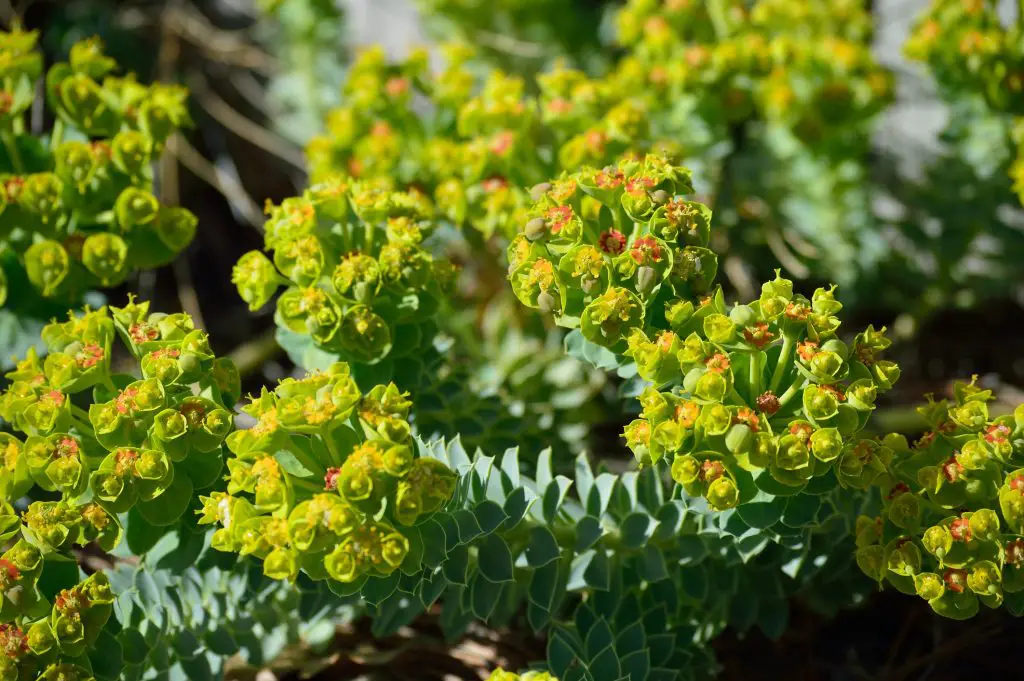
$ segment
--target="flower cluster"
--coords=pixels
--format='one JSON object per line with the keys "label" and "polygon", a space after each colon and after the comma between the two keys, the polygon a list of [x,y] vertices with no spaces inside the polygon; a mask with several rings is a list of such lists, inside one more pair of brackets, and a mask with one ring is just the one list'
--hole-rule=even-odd
{"label": "flower cluster", "polygon": [[911,446],[903,436],[891,435],[884,440],[893,453],[885,473],[875,481],[882,491],[883,509],[880,517],[859,517],[857,527],[857,560],[862,570],[880,583],[887,582],[902,592],[921,596],[941,615],[958,619],[971,618],[979,609],[979,603],[995,609],[1011,599],[1014,604],[1024,601],[1024,469],[1020,455],[1024,449],[1024,405],[1010,415],[990,417],[987,402],[992,399],[991,391],[981,389],[973,382],[956,384],[954,402],[931,400],[919,410],[930,429]]}
{"label": "flower cluster", "polygon": [[455,269],[449,262],[432,257],[422,242],[430,234],[429,208],[420,194],[413,192],[392,192],[364,183],[351,184],[334,177],[311,187],[302,195],[268,207],[265,235],[266,249],[273,253],[273,261],[257,250],[245,254],[234,267],[233,280],[240,294],[253,310],[265,305],[282,285],[288,287],[276,302],[277,324],[293,333],[310,337],[315,345],[356,364],[374,364],[387,357],[402,357],[430,343],[435,315],[454,281]]}
{"label": "flower cluster", "polygon": [[907,57],[925,63],[943,88],[974,92],[983,96],[994,109],[1024,116],[1024,48],[1019,41],[1019,32],[1005,25],[998,12],[998,3],[993,0],[933,0],[927,10],[918,20],[904,47]]}
{"label": "flower cluster", "polygon": [[115,286],[135,269],[154,267],[171,261],[193,238],[198,220],[185,209],[161,205],[153,193],[152,163],[171,134],[189,123],[185,90],[175,85],[140,85],[132,75],[114,76],[118,64],[104,54],[98,38],[73,45],[68,62],[53,65],[44,77],[46,99],[57,119],[51,136],[44,142],[26,131],[25,117],[34,100],[43,69],[42,55],[36,51],[37,32],[0,32],[0,57],[5,65],[0,75],[0,221],[0,249],[14,252],[22,272],[0,271],[0,305],[7,296],[8,276],[26,278],[43,296],[70,298],[91,286]]}
{"label": "flower cluster", "polygon": [[273,392],[265,390],[243,410],[257,421],[254,427],[232,433],[226,442],[233,456],[228,459],[228,489],[202,498],[201,523],[220,526],[213,536],[213,546],[220,550],[255,556],[263,561],[264,573],[275,579],[295,579],[301,569],[315,579],[331,578],[346,585],[393,574],[413,553],[404,529],[414,526],[444,506],[454,493],[456,475],[437,459],[416,457],[408,416],[412,402],[392,384],[380,385],[362,394],[344,363],[336,363],[326,371],[282,381]]}
{"label": "flower cluster", "polygon": [[523,304],[554,317],[561,326],[578,327],[587,341],[622,352],[633,331],[665,326],[666,313],[680,317],[700,299],[711,293],[717,269],[717,256],[707,248],[710,232],[710,211],[704,206],[680,196],[692,192],[689,171],[651,154],[642,160],[624,160],[599,170],[591,167],[532,188],[536,199],[521,224],[521,230],[508,247],[509,275],[514,293]]}
{"label": "flower cluster", "polygon": [[635,359],[640,376],[652,383],[641,396],[642,415],[624,430],[627,443],[641,462],[656,462],[672,454],[672,476],[691,496],[704,496],[714,509],[730,508],[757,495],[759,490],[791,495],[815,479],[832,474],[844,488],[866,489],[883,473],[892,453],[884,446],[861,435],[879,396],[899,378],[899,367],[881,356],[890,343],[882,331],[869,327],[848,344],[837,337],[839,304],[832,289],[818,288],[810,299],[793,292],[793,283],[779,276],[763,285],[759,300],[726,308],[719,290],[695,306],[687,302],[668,309],[669,328],[650,337],[639,329],[629,336],[627,354]]}
{"label": "flower cluster", "polygon": [[92,677],[91,672],[80,665],[113,612],[114,596],[104,573],[95,573],[74,586],[58,591],[51,604],[40,594],[39,579],[43,569],[44,557],[38,548],[23,539],[0,556],[0,681],[20,681],[24,679],[53,679],[84,680]]}
{"label": "flower cluster", "polygon": [[637,82],[647,84],[653,95],[671,102],[687,96],[697,96],[704,107],[735,123],[755,116],[784,126],[811,147],[848,127],[866,122],[888,103],[891,93],[891,77],[871,54],[871,19],[862,2],[851,0],[822,3],[795,3],[784,0],[758,0],[752,4],[733,0],[722,2],[682,2],[675,0],[630,0],[617,16],[618,41],[633,50],[610,78],[626,88]]}
{"label": "flower cluster", "polygon": [[[918,20],[904,47],[905,54],[910,58],[924,63],[943,90],[949,93],[969,93],[982,96],[993,111],[1024,118],[1024,48],[1019,29],[1007,26],[999,15],[998,3],[993,0],[933,0],[927,10]],[[1024,202],[1024,145],[1020,129],[1023,124],[1019,122],[1014,136],[1017,143],[1016,159],[1010,170],[1015,190]]]}
{"label": "flower cluster", "polygon": [[[12,383],[0,397],[0,416],[27,437],[23,440],[6,433],[0,434],[3,499],[12,503],[35,486],[60,495],[57,501],[33,501],[21,518],[24,537],[46,553],[95,542],[109,551],[121,540],[121,525],[116,515],[135,507],[154,525],[168,525],[181,518],[193,490],[214,483],[222,464],[221,443],[233,426],[232,408],[240,392],[238,372],[230,361],[213,357],[205,332],[195,329],[187,314],[148,314],[148,304],[132,302],[124,308],[104,308],[47,325],[41,332],[50,352],[43,361],[32,350],[7,377]],[[118,334],[140,366],[140,375],[114,373],[110,364],[114,341]]]}
{"label": "flower cluster", "polygon": [[487,681],[559,681],[547,671],[529,671],[522,674],[506,671],[499,667],[488,676]]}
{"label": "flower cluster", "polygon": [[[474,53],[461,45],[446,47],[447,67],[435,76],[428,71],[424,52],[414,52],[403,63],[389,65],[380,49],[366,50],[351,69],[345,92],[347,103],[327,117],[327,134],[312,139],[307,150],[314,179],[336,173],[392,187],[416,187],[431,196],[439,214],[457,225],[467,224],[489,236],[495,232],[511,237],[516,220],[531,200],[522,189],[559,171],[586,163],[603,164],[627,150],[648,145],[645,112],[639,100],[626,91],[563,66],[537,77],[538,97],[527,96],[527,83],[495,69],[482,83],[468,64]],[[430,115],[422,115],[416,100],[424,97],[432,103]]]}
{"label": "flower cluster", "polygon": [[562,326],[578,326],[585,339],[633,359],[640,377],[651,384],[639,398],[644,413],[624,430],[627,442],[641,463],[650,464],[672,455],[672,475],[692,496],[705,496],[714,509],[730,508],[757,494],[759,489],[800,488],[833,470],[841,485],[864,489],[883,471],[888,452],[872,440],[859,437],[877,400],[899,377],[899,368],[881,355],[891,342],[872,326],[855,337],[851,346],[837,337],[841,306],[833,288],[816,290],[810,299],[794,292],[792,282],[779,276],[763,285],[761,296],[749,304],[726,307],[721,290],[713,285],[718,259],[709,248],[710,210],[678,195],[690,191],[688,172],[651,155],[643,161],[627,160],[600,170],[588,169],[534,189],[537,200],[522,231],[508,247],[512,288],[522,303],[553,315]]}

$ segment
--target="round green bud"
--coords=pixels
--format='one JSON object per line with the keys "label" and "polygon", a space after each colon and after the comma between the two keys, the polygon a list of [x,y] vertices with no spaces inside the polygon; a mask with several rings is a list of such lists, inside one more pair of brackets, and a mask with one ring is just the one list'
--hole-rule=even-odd
{"label": "round green bud", "polygon": [[948,527],[944,525],[935,525],[927,529],[922,538],[922,543],[926,551],[932,554],[941,562],[953,547],[953,538]]}
{"label": "round green bud", "polygon": [[928,572],[923,572],[914,575],[914,585],[916,593],[925,600],[930,601],[941,597],[945,592],[945,584],[943,578],[937,574]]}
{"label": "round green bud", "polygon": [[188,210],[179,206],[160,206],[155,225],[155,231],[159,239],[167,248],[176,253],[181,251],[192,242],[196,234],[198,223],[198,218]]}
{"label": "round green bud", "polygon": [[61,244],[52,240],[45,240],[34,243],[25,253],[25,261],[26,269],[30,282],[41,291],[44,296],[51,296],[55,294],[70,272],[71,266],[69,254]]}
{"label": "round green bud", "polygon": [[128,272],[128,246],[119,235],[108,233],[99,233],[88,236],[85,240],[82,250],[82,261],[87,270],[99,279],[102,285],[106,287],[114,286],[123,281]]}
{"label": "round green bud", "polygon": [[682,485],[688,485],[696,481],[700,475],[701,471],[701,466],[697,459],[690,455],[676,455],[671,466],[671,475],[674,481]]}
{"label": "round green bud", "polygon": [[117,222],[123,233],[127,234],[138,227],[150,224],[155,221],[160,210],[159,200],[151,192],[135,187],[128,187],[122,191],[115,202],[114,211]]}
{"label": "round green bud", "polygon": [[714,509],[720,511],[735,507],[739,501],[739,492],[735,483],[732,479],[723,476],[711,482],[706,493],[706,497],[709,505]]}
{"label": "round green bud", "polygon": [[843,445],[843,440],[838,430],[834,428],[822,428],[813,432],[810,438],[811,451],[817,459],[826,462],[834,460],[840,455]]}

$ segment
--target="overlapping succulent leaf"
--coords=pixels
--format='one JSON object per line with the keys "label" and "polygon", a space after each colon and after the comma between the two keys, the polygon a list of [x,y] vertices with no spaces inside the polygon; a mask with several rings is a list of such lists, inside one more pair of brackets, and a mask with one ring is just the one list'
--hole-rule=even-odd
{"label": "overlapping succulent leaf", "polygon": [[[190,125],[185,88],[163,84],[142,85],[132,74],[117,76],[117,64],[103,53],[103,45],[96,37],[73,45],[68,62],[53,64],[44,76],[46,100],[57,119],[52,134],[44,141],[26,131],[25,118],[34,100],[37,82],[43,75],[42,55],[36,51],[37,33],[15,30],[0,36],[0,51],[5,65],[0,72],[0,131],[4,152],[0,156],[0,249],[15,252],[21,273],[42,296],[72,299],[91,287],[118,285],[132,272],[169,263],[194,238],[197,219],[184,208],[161,205],[155,196],[151,163],[158,158],[168,138],[180,128]],[[6,297],[7,282],[15,273],[0,273],[0,305]]]}

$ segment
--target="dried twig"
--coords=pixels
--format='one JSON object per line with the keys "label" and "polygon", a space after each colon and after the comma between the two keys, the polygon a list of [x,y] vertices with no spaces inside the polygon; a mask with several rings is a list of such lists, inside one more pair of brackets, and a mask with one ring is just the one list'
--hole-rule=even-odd
{"label": "dried twig", "polygon": [[179,160],[185,167],[220,193],[236,208],[246,221],[258,229],[262,229],[263,219],[262,209],[237,180],[214,166],[184,138],[177,134],[169,140],[167,147],[168,152]]}
{"label": "dried twig", "polygon": [[198,101],[209,114],[226,128],[246,140],[283,160],[301,171],[305,172],[305,160],[301,151],[286,139],[246,117],[235,109],[211,89],[205,78],[198,73],[189,78],[188,85]]}

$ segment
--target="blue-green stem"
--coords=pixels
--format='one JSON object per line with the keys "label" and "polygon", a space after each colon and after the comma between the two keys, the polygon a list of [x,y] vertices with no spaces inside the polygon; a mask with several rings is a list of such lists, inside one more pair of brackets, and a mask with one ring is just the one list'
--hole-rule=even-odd
{"label": "blue-green stem", "polygon": [[772,376],[769,386],[770,391],[775,392],[778,388],[789,369],[791,365],[795,343],[792,337],[787,334],[783,334],[783,342],[777,364]]}

